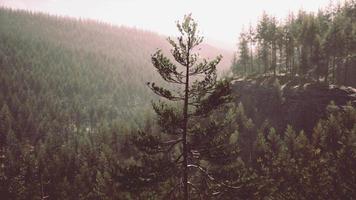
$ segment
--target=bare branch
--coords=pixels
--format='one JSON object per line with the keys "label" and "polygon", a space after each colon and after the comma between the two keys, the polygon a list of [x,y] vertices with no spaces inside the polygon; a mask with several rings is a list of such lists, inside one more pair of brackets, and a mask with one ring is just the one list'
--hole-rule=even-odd
{"label": "bare branch", "polygon": [[193,187],[191,188],[194,188],[199,194],[199,198],[202,200],[203,198],[201,195],[202,193],[200,189],[192,183],[189,181],[186,183],[191,186]]}
{"label": "bare branch", "polygon": [[177,163],[178,163],[181,158],[182,158],[183,154],[180,154],[174,162]]}
{"label": "bare branch", "polygon": [[222,186],[230,189],[241,189],[241,186],[237,187],[235,186],[231,186],[224,183],[218,181],[213,177],[202,167],[198,165],[190,164],[189,163],[188,167],[192,167],[197,169],[199,170],[208,177],[211,181],[216,182],[218,186]]}
{"label": "bare branch", "polygon": [[172,140],[164,142],[162,143],[166,145],[176,144],[182,141],[181,137],[180,139]]}
{"label": "bare branch", "polygon": [[183,139],[176,139],[178,140],[173,140],[162,143],[165,145],[170,145],[168,149],[166,150],[167,152],[171,151],[174,146],[183,141],[181,140]]}

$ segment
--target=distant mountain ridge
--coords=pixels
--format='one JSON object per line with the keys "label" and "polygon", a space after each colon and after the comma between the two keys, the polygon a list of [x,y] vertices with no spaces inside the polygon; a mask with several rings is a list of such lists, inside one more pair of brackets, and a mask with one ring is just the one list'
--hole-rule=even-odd
{"label": "distant mountain ridge", "polygon": [[[122,56],[118,53],[142,53],[135,48],[125,49],[133,43],[133,46],[140,45],[140,50],[148,51],[151,53],[145,59],[150,61],[150,55],[158,48],[169,51],[170,47],[166,40],[167,36],[147,30],[142,30],[135,28],[123,26],[117,26],[102,22],[89,19],[81,19],[59,16],[54,16],[38,12],[34,12],[18,10],[14,10],[0,7],[1,12],[3,17],[1,23],[3,28],[9,28],[6,32],[16,31],[23,32],[24,31],[32,37],[36,37],[53,42],[57,43],[69,48],[81,50],[90,51],[97,53],[102,53],[108,56],[118,57]],[[220,54],[224,57],[219,65],[218,70],[229,68],[231,64],[232,56],[233,52],[213,45],[209,43],[203,43],[200,53],[202,57],[212,58]],[[6,13],[11,19],[6,18]],[[14,27],[17,25],[21,25],[21,27]],[[130,51],[121,51],[124,49]],[[33,28],[38,26],[39,29]],[[174,26],[174,21],[171,25]]]}

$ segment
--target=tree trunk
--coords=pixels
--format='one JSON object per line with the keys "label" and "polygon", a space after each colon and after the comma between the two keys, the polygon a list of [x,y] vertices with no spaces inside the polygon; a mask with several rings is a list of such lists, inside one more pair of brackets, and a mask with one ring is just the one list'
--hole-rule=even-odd
{"label": "tree trunk", "polygon": [[276,65],[277,59],[276,52],[277,54],[276,45],[274,41],[272,44],[272,63],[273,73],[275,77],[276,75]]}
{"label": "tree trunk", "polygon": [[188,49],[187,56],[186,61],[187,59],[186,71],[185,90],[184,104],[183,113],[184,117],[183,126],[183,133],[182,137],[183,149],[183,186],[184,196],[184,200],[189,200],[188,180],[188,161],[187,136],[188,115],[188,105],[189,85],[189,67],[190,63],[189,58],[190,55],[189,50],[190,39],[188,39]]}
{"label": "tree trunk", "polygon": [[349,61],[347,58],[344,64],[344,83],[342,84],[347,85],[348,85],[347,81],[348,75],[348,68],[349,62],[347,61]]}
{"label": "tree trunk", "polygon": [[326,65],[325,68],[326,66],[324,75],[325,79],[324,77],[324,83],[328,83],[329,69],[330,58],[327,58],[325,65]]}
{"label": "tree trunk", "polygon": [[332,81],[334,85],[336,81],[335,80],[335,56],[333,56],[332,61],[332,77],[333,81]]}
{"label": "tree trunk", "polygon": [[253,69],[253,55],[252,46],[252,42],[250,45],[250,60],[251,64],[250,62],[251,66],[251,74],[252,74],[254,70]]}

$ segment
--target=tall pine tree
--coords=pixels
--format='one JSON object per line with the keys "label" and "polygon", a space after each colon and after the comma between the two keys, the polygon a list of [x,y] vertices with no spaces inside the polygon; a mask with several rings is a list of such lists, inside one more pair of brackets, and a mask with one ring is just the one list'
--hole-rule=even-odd
{"label": "tall pine tree", "polygon": [[[173,62],[159,50],[152,55],[152,64],[164,80],[173,85],[165,88],[152,83],[147,83],[151,90],[163,99],[157,103],[153,103],[153,107],[158,117],[157,123],[159,127],[151,127],[140,131],[132,137],[132,142],[138,151],[135,162],[121,168],[121,174],[116,177],[122,182],[125,189],[139,191],[140,198],[191,199],[198,197],[203,198],[217,194],[221,195],[226,188],[233,189],[237,188],[220,181],[223,177],[216,173],[219,178],[213,177],[214,169],[208,170],[208,163],[220,163],[229,164],[233,163],[232,155],[238,153],[237,145],[225,142],[231,138],[237,137],[232,128],[227,126],[234,117],[224,118],[215,110],[229,109],[228,103],[231,99],[230,81],[226,80],[217,80],[216,67],[222,57],[218,56],[210,61],[200,58],[196,50],[204,38],[198,34],[197,24],[190,15],[186,15],[182,23],[177,22],[177,27],[180,33],[176,40],[167,38],[172,47],[171,53],[175,61]],[[167,101],[175,102],[169,106]]]}

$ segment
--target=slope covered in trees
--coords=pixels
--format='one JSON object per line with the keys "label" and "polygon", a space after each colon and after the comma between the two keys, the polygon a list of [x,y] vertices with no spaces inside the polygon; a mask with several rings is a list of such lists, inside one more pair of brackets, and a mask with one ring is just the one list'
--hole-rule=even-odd
{"label": "slope covered in trees", "polygon": [[[155,49],[160,48],[165,51],[168,47],[165,37],[151,32],[130,28],[113,26],[95,21],[74,19],[0,8],[0,73],[1,145],[0,149],[1,159],[1,196],[10,199],[30,199],[51,193],[51,198],[66,199],[63,193],[70,193],[68,183],[72,184],[81,170],[91,184],[95,184],[87,173],[97,174],[92,162],[98,162],[101,147],[116,151],[109,153],[113,160],[118,160],[119,154],[118,134],[129,134],[130,127],[139,127],[149,115],[151,107],[151,100],[156,97],[146,88],[146,80],[162,82],[151,66],[150,56]],[[203,44],[205,51],[201,54],[209,57],[223,52],[207,44]],[[91,191],[92,187],[86,184],[85,189],[76,187],[76,190]],[[229,52],[225,51],[227,56],[225,63],[230,63]],[[77,180],[78,184],[82,184],[84,180]],[[41,186],[45,192],[41,194]],[[80,170],[84,166],[89,167]]]}
{"label": "slope covered in trees", "polygon": [[[5,9],[0,9],[0,20],[1,28],[0,32],[1,86],[1,105],[6,104],[11,108],[25,105],[29,108],[19,108],[20,110],[33,109],[39,110],[28,110],[29,113],[40,113],[44,115],[52,112],[58,115],[68,115],[63,117],[76,125],[86,127],[95,127],[97,123],[103,120],[107,122],[121,120],[135,124],[140,120],[138,114],[150,104],[150,100],[153,96],[146,89],[145,84],[146,80],[156,80],[160,78],[152,71],[149,56],[157,48],[167,49],[165,38],[154,33],[123,27],[118,27],[87,20],[79,20]],[[218,50],[206,44],[205,53],[209,55]]]}
{"label": "slope covered in trees", "polygon": [[285,19],[277,20],[276,17],[264,13],[261,17],[256,26],[250,26],[248,30],[243,30],[239,39],[239,48],[233,61],[232,71],[236,74],[244,75],[251,74],[286,74],[290,76],[301,76],[309,80],[319,81],[324,80],[325,82],[344,85],[356,86],[356,2],[352,1],[346,1],[342,4],[331,4],[328,8],[319,10],[317,13],[309,13],[301,10],[297,13],[291,13]]}
{"label": "slope covered in trees", "polygon": [[[268,123],[256,122],[245,114],[252,112],[241,105],[230,104],[230,92],[236,89],[239,97],[241,89],[231,87],[228,79],[222,82],[216,80],[215,67],[219,59],[208,62],[196,59],[195,54],[190,54],[190,43],[200,39],[171,41],[174,59],[182,64],[187,74],[181,72],[159,51],[151,56],[156,48],[166,49],[169,43],[161,43],[161,37],[154,34],[126,28],[113,27],[88,21],[77,21],[38,14],[2,9],[0,15],[0,193],[1,199],[76,199],[201,199],[356,199],[356,108],[350,103],[340,106],[330,103],[323,118],[315,121],[315,128],[301,131],[285,124],[275,128]],[[147,81],[155,81],[150,86],[155,93],[170,100],[181,100],[185,96],[186,111],[181,111],[182,103],[165,104],[161,101],[154,106],[157,117],[147,116],[142,112],[153,96],[143,84]],[[260,101],[265,102],[257,109],[265,113],[274,108],[269,105],[285,106],[278,87],[273,87],[271,92],[265,92]],[[164,84],[159,75],[167,82],[182,83],[188,75],[200,74],[202,78],[193,79],[185,88],[185,94]],[[266,67],[266,73],[276,70],[276,74],[282,72],[273,51],[268,48],[264,55],[267,62],[277,63],[277,67]],[[300,98],[305,91],[315,94],[313,88],[298,84],[285,92]],[[195,30],[187,20],[181,28],[189,37]],[[146,120],[137,130],[126,128],[137,122]],[[244,57],[258,63],[249,53],[245,52]],[[153,72],[149,57],[160,74]],[[248,42],[244,41],[243,51],[248,50]],[[244,65],[245,72],[253,68]],[[179,156],[184,152],[185,161]],[[246,99],[252,104],[257,101]],[[202,57],[207,57],[203,50]]]}

